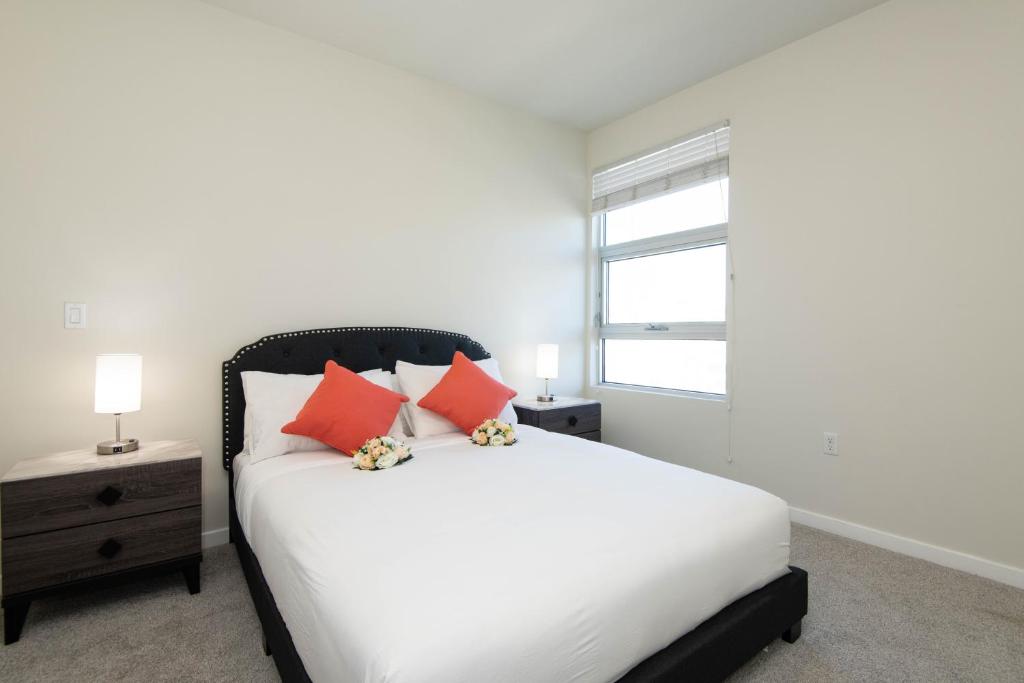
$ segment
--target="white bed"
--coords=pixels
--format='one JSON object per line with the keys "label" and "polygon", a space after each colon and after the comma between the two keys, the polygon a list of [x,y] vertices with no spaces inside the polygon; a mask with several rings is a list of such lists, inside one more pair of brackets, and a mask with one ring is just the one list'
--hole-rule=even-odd
{"label": "white bed", "polygon": [[390,471],[366,472],[353,469],[351,459],[332,451],[295,453],[250,464],[244,454],[234,459],[236,508],[241,525],[309,675],[314,681],[427,682],[613,681],[727,605],[787,573],[790,534],[788,508],[782,500],[758,489],[593,442],[519,425],[520,443],[504,448],[476,447],[462,433],[411,441],[414,460]]}

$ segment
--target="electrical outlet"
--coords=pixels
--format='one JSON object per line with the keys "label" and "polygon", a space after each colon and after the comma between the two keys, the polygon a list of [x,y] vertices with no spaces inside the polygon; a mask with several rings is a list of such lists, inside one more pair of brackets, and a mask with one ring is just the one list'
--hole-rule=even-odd
{"label": "electrical outlet", "polygon": [[825,455],[838,456],[839,452],[838,447],[838,434],[833,432],[825,432],[824,435],[823,448],[823,452]]}

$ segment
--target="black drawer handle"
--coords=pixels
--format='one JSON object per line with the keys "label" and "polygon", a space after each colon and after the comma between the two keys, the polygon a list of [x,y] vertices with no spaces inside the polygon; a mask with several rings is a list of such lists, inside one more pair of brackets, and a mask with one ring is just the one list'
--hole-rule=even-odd
{"label": "black drawer handle", "polygon": [[97,500],[108,506],[112,506],[123,496],[123,492],[111,486],[108,486],[97,495]]}
{"label": "black drawer handle", "polygon": [[117,555],[123,548],[122,544],[111,538],[105,541],[98,550],[99,554],[107,559],[111,559]]}
{"label": "black drawer handle", "polygon": [[573,427],[577,425],[578,421],[577,417],[573,415],[568,418],[568,424]]}

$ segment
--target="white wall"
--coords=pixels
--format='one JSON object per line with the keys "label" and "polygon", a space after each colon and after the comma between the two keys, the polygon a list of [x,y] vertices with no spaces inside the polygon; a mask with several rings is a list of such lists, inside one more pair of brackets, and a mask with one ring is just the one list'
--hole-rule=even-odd
{"label": "white wall", "polygon": [[[796,507],[1024,569],[1024,452],[1020,435],[1024,419],[1024,293],[1024,223],[1021,206],[1024,92],[1024,2],[894,0],[594,131],[589,138],[589,164],[596,167],[726,118],[732,121],[730,241],[736,263],[735,305],[730,330],[735,381],[731,422],[724,403],[602,389],[592,392],[604,401],[605,435],[613,443],[764,487]],[[822,456],[822,431],[840,433],[840,457]]]}
{"label": "white wall", "polygon": [[[1,472],[19,459],[111,439],[112,418],[92,414],[93,358],[99,352],[140,352],[145,362],[143,411],[123,417],[126,432],[145,440],[196,436],[204,450],[204,528],[226,525],[226,473],[220,468],[220,363],[243,345],[267,333],[313,327],[369,324],[426,326],[465,332],[483,343],[500,360],[509,383],[528,394],[539,389],[533,376],[534,343],[548,341],[561,343],[563,376],[556,386],[563,393],[579,392],[583,382],[585,148],[582,134],[197,2],[125,0],[66,2],[5,0],[0,7],[0,372]],[[63,330],[63,301],[88,302],[88,330]]]}

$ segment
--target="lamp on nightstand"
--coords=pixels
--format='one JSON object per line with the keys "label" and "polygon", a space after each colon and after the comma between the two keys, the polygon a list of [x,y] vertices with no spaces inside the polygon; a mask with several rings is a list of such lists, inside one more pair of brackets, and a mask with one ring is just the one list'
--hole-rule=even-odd
{"label": "lamp on nightstand", "polygon": [[96,357],[95,396],[95,412],[102,414],[113,414],[115,418],[115,440],[102,442],[97,445],[97,453],[105,455],[129,452],[137,450],[139,446],[138,439],[130,438],[122,440],[120,432],[120,417],[122,413],[139,411],[141,407],[141,390],[142,356],[137,354],[103,354]]}
{"label": "lamp on nightstand", "polygon": [[558,344],[538,344],[537,349],[536,373],[537,377],[545,380],[545,391],[543,395],[538,395],[537,400],[541,402],[552,402],[556,398],[550,393],[548,383],[550,379],[554,379],[558,377]]}

